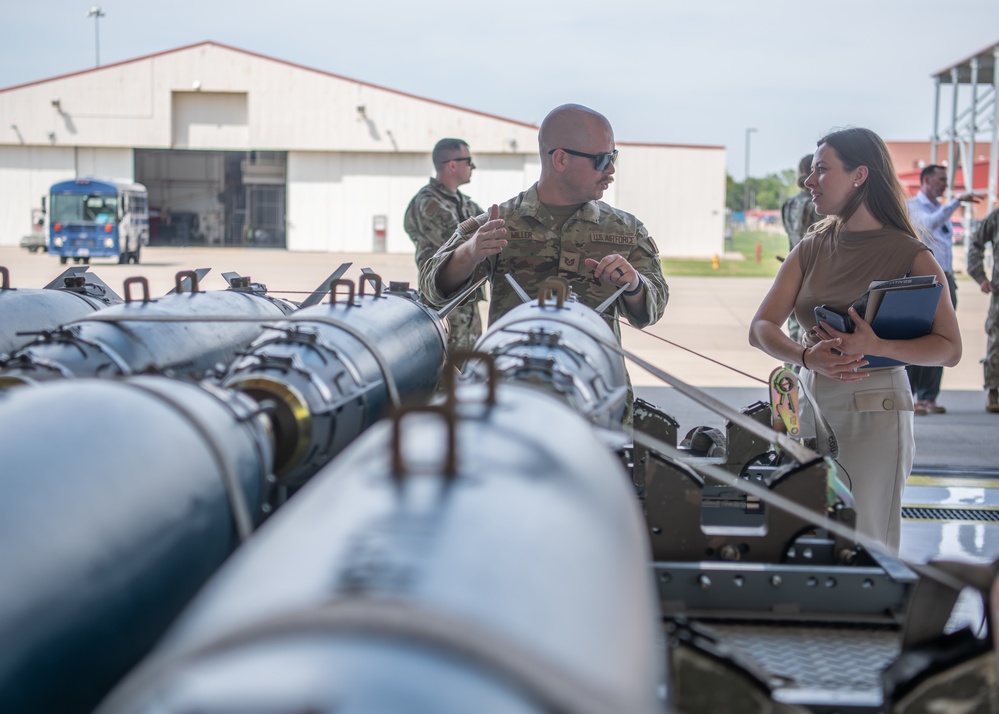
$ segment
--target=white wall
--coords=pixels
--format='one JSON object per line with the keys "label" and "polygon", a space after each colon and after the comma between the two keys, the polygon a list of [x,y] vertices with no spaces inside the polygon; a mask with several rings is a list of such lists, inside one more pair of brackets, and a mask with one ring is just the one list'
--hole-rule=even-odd
{"label": "white wall", "polygon": [[[373,217],[380,214],[387,217],[387,253],[414,253],[414,247],[404,228],[404,212],[415,193],[426,184],[432,171],[430,154],[398,154],[289,152],[287,202],[288,226],[288,249],[302,251],[369,252],[373,249]],[[485,208],[490,204],[504,201],[530,186],[538,177],[537,158],[482,154],[473,150],[476,166],[472,181],[460,189]]]}
{"label": "white wall", "polygon": [[724,240],[725,173],[725,150],[717,149],[619,144],[620,157],[615,180],[617,195],[612,202],[617,207],[634,214],[643,222],[656,242],[663,257],[706,258],[723,252]]}

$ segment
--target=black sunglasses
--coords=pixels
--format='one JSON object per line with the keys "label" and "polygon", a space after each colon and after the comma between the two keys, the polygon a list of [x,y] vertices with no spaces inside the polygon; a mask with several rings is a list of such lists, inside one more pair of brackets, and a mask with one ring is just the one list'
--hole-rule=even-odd
{"label": "black sunglasses", "polygon": [[463,162],[467,162],[471,168],[475,168],[472,157],[458,157],[456,158],[450,159],[441,163],[447,163],[450,161]]}
{"label": "black sunglasses", "polygon": [[[598,171],[605,171],[610,165],[615,164],[618,154],[617,149],[610,153],[598,154],[592,154],[564,148],[561,148],[562,151],[572,155],[592,159],[594,162],[594,168]],[[547,153],[551,155],[559,149],[552,149]]]}

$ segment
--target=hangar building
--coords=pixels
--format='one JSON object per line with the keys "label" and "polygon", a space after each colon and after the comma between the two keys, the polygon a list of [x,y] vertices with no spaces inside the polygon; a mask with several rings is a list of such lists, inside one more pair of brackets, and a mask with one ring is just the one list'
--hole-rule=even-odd
{"label": "hangar building", "polygon": [[[303,251],[412,253],[413,247],[402,226],[406,205],[432,172],[430,151],[438,138],[456,136],[469,141],[478,168],[465,191],[483,205],[503,201],[531,185],[538,177],[537,127],[389,89],[212,42],[203,43],[0,90],[0,245],[15,245],[30,227],[31,214],[53,183],[86,175],[138,182],[149,188],[152,244],[258,246]],[[724,231],[725,147],[619,143],[619,172],[604,200],[642,218],[666,257],[705,257],[722,252]]]}

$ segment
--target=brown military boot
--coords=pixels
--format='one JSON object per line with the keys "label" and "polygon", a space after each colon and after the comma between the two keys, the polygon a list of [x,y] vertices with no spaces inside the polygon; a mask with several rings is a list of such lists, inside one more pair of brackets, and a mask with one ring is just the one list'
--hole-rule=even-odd
{"label": "brown military boot", "polygon": [[994,413],[999,413],[999,389],[993,388],[988,390],[986,409],[987,412]]}

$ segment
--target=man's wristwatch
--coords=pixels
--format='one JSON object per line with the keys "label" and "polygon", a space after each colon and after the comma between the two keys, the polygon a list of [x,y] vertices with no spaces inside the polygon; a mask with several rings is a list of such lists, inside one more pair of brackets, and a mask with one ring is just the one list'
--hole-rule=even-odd
{"label": "man's wristwatch", "polygon": [[640,293],[644,286],[644,283],[639,275],[639,279],[637,287],[631,290],[624,291],[622,294],[625,296],[630,297],[634,296]]}

